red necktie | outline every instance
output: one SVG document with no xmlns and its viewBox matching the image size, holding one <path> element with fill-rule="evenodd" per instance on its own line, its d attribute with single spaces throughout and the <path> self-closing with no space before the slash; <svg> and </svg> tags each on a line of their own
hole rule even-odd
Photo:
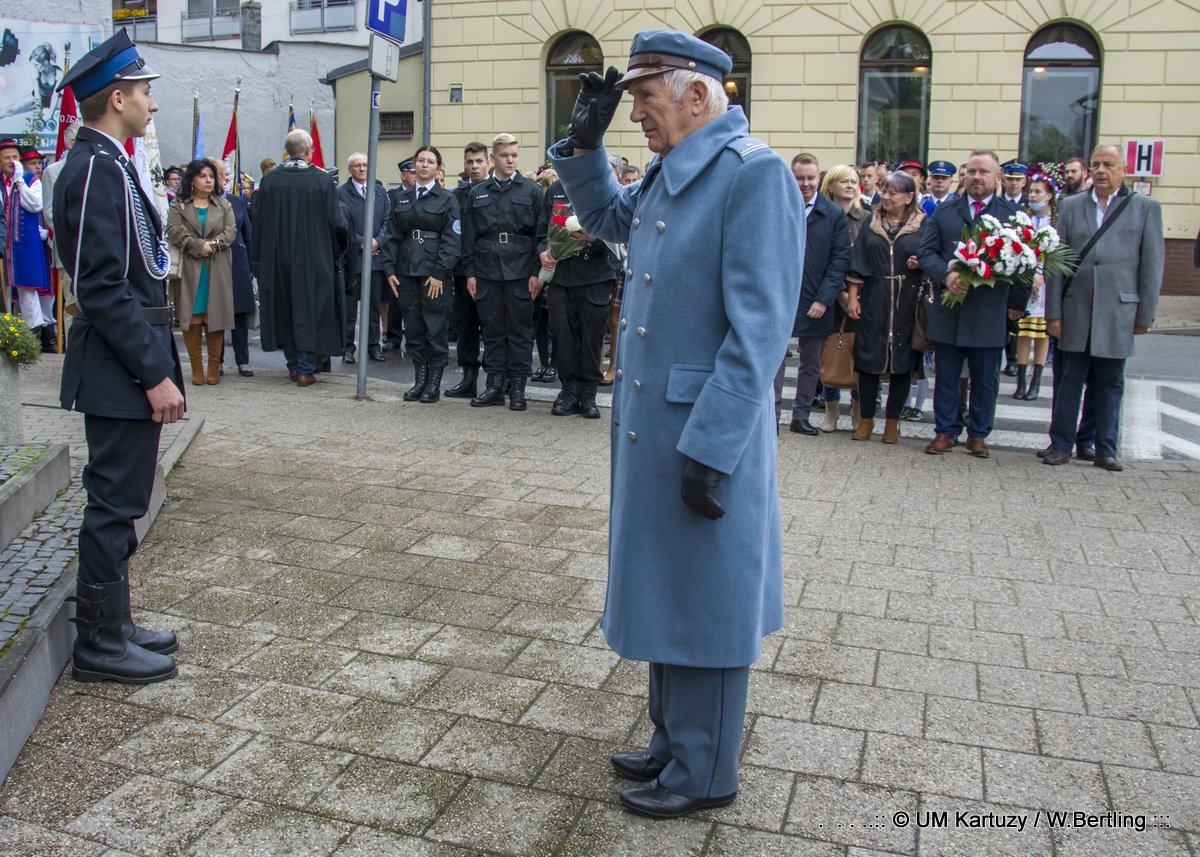
<svg viewBox="0 0 1200 857">
<path fill-rule="evenodd" d="M 973 215 L 972 215 L 973 219 L 977 219 L 984 208 L 986 204 L 982 201 L 976 200 L 972 202 Z"/>
</svg>

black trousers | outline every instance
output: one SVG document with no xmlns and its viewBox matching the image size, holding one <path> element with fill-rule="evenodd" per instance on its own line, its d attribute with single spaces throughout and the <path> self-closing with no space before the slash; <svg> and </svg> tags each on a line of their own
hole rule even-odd
<svg viewBox="0 0 1200 857">
<path fill-rule="evenodd" d="M 138 544 L 133 522 L 147 514 L 152 493 L 161 425 L 150 420 L 127 420 L 85 415 L 85 432 L 90 458 L 83 471 L 82 482 L 88 496 L 78 540 L 79 550 L 78 580 L 88 584 L 99 584 L 117 581 L 122 575 L 121 567 L 135 552 Z"/>
<path fill-rule="evenodd" d="M 885 419 L 898 420 L 908 398 L 911 387 L 912 373 L 893 373 L 890 378 L 888 396 L 885 407 Z M 880 388 L 881 378 L 880 374 L 870 374 L 859 371 L 859 385 L 858 383 L 860 415 L 863 419 L 874 419 L 876 414 L 876 401 Z"/>
<path fill-rule="evenodd" d="M 359 313 L 359 298 L 361 291 L 361 273 L 347 282 L 345 308 L 343 347 L 348 350 L 358 347 L 355 334 Z M 384 272 L 373 270 L 370 275 L 369 292 L 369 313 L 368 344 L 371 348 L 380 345 L 380 315 L 379 311 L 384 281 Z"/>
<path fill-rule="evenodd" d="M 465 276 L 454 276 L 452 306 L 452 324 L 457 333 L 457 363 L 460 367 L 477 369 L 481 366 L 480 353 L 481 330 L 476 300 L 472 298 L 467 289 Z"/>
<path fill-rule="evenodd" d="M 236 363 L 239 367 L 249 365 L 249 318 L 252 313 L 235 313 L 235 324 L 231 333 L 231 337 Z"/>
<path fill-rule="evenodd" d="M 609 304 L 615 289 L 615 280 L 583 286 L 565 287 L 551 283 L 548 288 L 551 330 L 553 334 L 555 363 L 560 379 L 564 382 L 598 383 L 603 377 L 601 366 L 604 335 L 609 315 Z"/>
<path fill-rule="evenodd" d="M 444 282 L 442 294 L 436 299 L 430 299 L 424 284 L 426 277 L 398 276 L 399 301 L 402 308 L 407 339 L 407 352 L 416 363 L 421 363 L 433 368 L 447 367 L 449 351 L 448 340 L 450 297 Z"/>
<path fill-rule="evenodd" d="M 484 348 L 483 367 L 487 373 L 507 373 L 511 376 L 528 375 L 531 369 L 533 341 L 532 304 L 527 278 L 511 280 L 492 280 L 477 277 L 476 302 L 481 323 Z"/>
<path fill-rule="evenodd" d="M 546 288 L 544 288 L 532 302 L 532 308 L 534 339 L 539 365 L 543 368 L 558 365 L 554 362 L 556 345 L 553 339 Z"/>
</svg>

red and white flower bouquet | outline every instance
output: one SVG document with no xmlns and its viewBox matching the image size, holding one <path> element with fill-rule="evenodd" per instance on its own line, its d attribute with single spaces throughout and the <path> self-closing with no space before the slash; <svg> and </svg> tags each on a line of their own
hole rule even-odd
<svg viewBox="0 0 1200 857">
<path fill-rule="evenodd" d="M 1078 260 L 1075 252 L 1062 242 L 1056 230 L 1049 224 L 1036 229 L 1027 213 L 1019 212 L 1005 223 L 990 215 L 981 216 L 972 230 L 964 227 L 962 239 L 955 250 L 952 266 L 958 272 L 960 280 L 972 288 L 983 286 L 993 287 L 998 282 L 1012 282 L 1019 279 L 1031 283 L 1037 273 L 1052 274 L 1073 272 Z M 944 306 L 957 306 L 965 300 L 966 292 L 959 294 L 944 289 L 941 300 Z"/>
<path fill-rule="evenodd" d="M 588 243 L 588 239 L 576 237 L 577 234 L 582 234 L 582 228 L 576 214 L 568 214 L 568 207 L 558 203 L 553 210 L 548 229 L 548 240 L 550 252 L 556 260 L 561 261 L 579 254 Z M 552 279 L 553 271 L 542 267 L 538 277 L 540 282 L 544 284 Z"/>
</svg>

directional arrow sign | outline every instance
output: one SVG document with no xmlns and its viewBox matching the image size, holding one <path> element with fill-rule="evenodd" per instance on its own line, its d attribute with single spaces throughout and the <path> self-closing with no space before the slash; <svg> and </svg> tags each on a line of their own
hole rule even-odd
<svg viewBox="0 0 1200 857">
<path fill-rule="evenodd" d="M 406 27 L 406 14 L 407 0 L 368 0 L 367 28 L 397 43 L 404 43 Z"/>
</svg>

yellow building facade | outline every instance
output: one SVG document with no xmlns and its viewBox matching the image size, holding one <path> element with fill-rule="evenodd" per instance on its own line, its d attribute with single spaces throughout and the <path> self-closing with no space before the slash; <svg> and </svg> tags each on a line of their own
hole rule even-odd
<svg viewBox="0 0 1200 857">
<path fill-rule="evenodd" d="M 431 34 L 432 138 L 454 172 L 463 143 L 506 130 L 523 142 L 522 169 L 535 167 L 561 127 L 574 76 L 582 67 L 625 66 L 632 35 L 647 28 L 675 28 L 717 40 L 734 54 L 734 79 L 725 84 L 747 108 L 752 132 L 787 157 L 802 150 L 817 154 L 823 166 L 855 162 L 873 154 L 963 162 L 972 148 L 992 148 L 1004 159 L 1036 151 L 1085 154 L 1084 143 L 1155 139 L 1164 141 L 1162 175 L 1153 178 L 1152 196 L 1162 203 L 1170 257 L 1179 256 L 1200 223 L 1200 4 L 1183 0 L 1120 0 L 1105 4 L 1073 0 L 833 0 L 814 3 L 726 0 L 596 0 L 590 3 L 532 0 L 434 0 Z M 608 136 L 608 146 L 638 165 L 650 160 L 641 134 L 625 112 Z M 1195 275 L 1171 264 L 1168 291 L 1198 291 Z"/>
</svg>

